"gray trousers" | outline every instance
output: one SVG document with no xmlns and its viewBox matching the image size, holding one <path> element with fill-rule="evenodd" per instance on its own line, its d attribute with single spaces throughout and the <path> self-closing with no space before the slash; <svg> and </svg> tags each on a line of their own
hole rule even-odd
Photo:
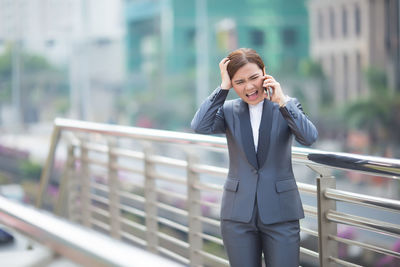
<svg viewBox="0 0 400 267">
<path fill-rule="evenodd" d="M 258 210 L 256 203 L 250 223 L 245 223 L 226 220 L 221 220 L 221 229 L 224 245 L 227 252 L 231 267 L 261 267 L 262 252 L 264 253 L 265 263 L 267 267 L 299 267 L 300 228 L 298 220 L 267 225 L 262 223 L 258 215 Z"/>
</svg>

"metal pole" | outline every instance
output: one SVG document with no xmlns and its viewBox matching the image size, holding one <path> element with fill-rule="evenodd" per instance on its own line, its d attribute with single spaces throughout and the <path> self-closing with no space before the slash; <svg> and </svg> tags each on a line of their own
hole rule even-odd
<svg viewBox="0 0 400 267">
<path fill-rule="evenodd" d="M 58 197 L 56 205 L 54 208 L 55 215 L 56 214 L 60 216 L 65 216 L 66 215 L 64 211 L 66 206 L 67 208 L 70 201 L 66 201 L 66 196 L 68 192 L 68 189 L 70 181 L 70 173 L 74 168 L 74 146 L 69 144 L 68 149 L 67 156 L 67 160 L 61 178 L 59 189 Z"/>
<path fill-rule="evenodd" d="M 81 112 L 81 119 L 86 120 L 92 120 L 91 107 L 90 78 L 89 56 L 90 52 L 89 45 L 90 45 L 89 40 L 89 15 L 88 10 L 90 9 L 90 5 L 89 0 L 82 0 L 82 20 L 83 30 L 81 42 L 81 50 L 80 61 L 81 65 L 80 72 L 81 70 L 80 80 L 81 90 L 79 90 L 80 94 L 80 98 L 79 100 Z"/>
<path fill-rule="evenodd" d="M 198 174 L 192 170 L 192 166 L 197 161 L 194 155 L 188 152 L 187 179 L 188 204 L 189 224 L 189 242 L 190 246 L 189 257 L 191 266 L 202 266 L 202 257 L 198 251 L 202 251 L 203 245 L 203 241 L 200 235 L 202 232 L 202 223 L 198 218 L 202 216 L 201 209 L 201 195 L 200 190 L 195 187 L 199 180 Z"/>
<path fill-rule="evenodd" d="M 207 96 L 207 92 L 209 91 L 209 66 L 208 43 L 208 25 L 207 4 L 207 0 L 196 0 L 196 66 L 196 103 L 198 108 Z"/>
<path fill-rule="evenodd" d="M 21 56 L 20 49 L 21 43 L 18 36 L 14 43 L 12 49 L 12 97 L 14 116 L 13 121 L 13 125 L 14 130 L 18 132 L 21 128 L 22 117 L 21 108 L 21 82 L 20 84 L 21 76 Z"/>
<path fill-rule="evenodd" d="M 91 204 L 90 191 L 90 181 L 89 166 L 89 162 L 88 149 L 84 147 L 84 142 L 81 142 L 81 173 L 80 177 L 81 187 L 81 197 L 80 197 L 82 205 L 81 204 L 82 214 L 82 222 L 84 226 L 90 227 L 91 225 L 91 212 L 90 208 Z"/>
<path fill-rule="evenodd" d="M 108 141 L 108 173 L 109 195 L 109 206 L 111 218 L 111 236 L 117 239 L 121 239 L 121 225 L 120 223 L 121 219 L 120 204 L 119 189 L 120 189 L 118 176 L 118 172 L 114 166 L 118 161 L 118 157 L 112 153 L 117 141 L 113 139 Z"/>
<path fill-rule="evenodd" d="M 42 206 L 43 198 L 49 182 L 51 171 L 52 171 L 54 162 L 57 145 L 59 141 L 60 137 L 60 129 L 58 126 L 54 126 L 54 127 L 51 138 L 51 142 L 46 162 L 43 168 L 41 175 L 39 189 L 38 194 L 36 200 L 36 207 L 39 208 Z"/>
<path fill-rule="evenodd" d="M 145 202 L 146 221 L 147 233 L 146 231 L 147 239 L 147 244 L 148 250 L 154 253 L 158 253 L 158 236 L 157 207 L 156 202 L 157 204 L 156 182 L 153 176 L 154 170 L 154 164 L 150 160 L 153 151 L 150 143 L 145 145 L 144 153 L 145 167 L 145 193 L 144 191 L 146 201 Z"/>
<path fill-rule="evenodd" d="M 329 221 L 326 216 L 330 210 L 336 210 L 336 201 L 327 199 L 324 195 L 326 188 L 336 188 L 336 182 L 333 176 L 326 177 L 328 176 L 321 176 L 317 178 L 317 189 L 318 211 L 318 227 L 319 249 L 319 254 L 320 266 L 325 267 L 334 266 L 334 263 L 330 261 L 329 256 L 337 257 L 338 252 L 338 248 L 336 242 L 329 239 L 329 235 L 337 236 L 337 228 L 335 223 Z"/>
</svg>

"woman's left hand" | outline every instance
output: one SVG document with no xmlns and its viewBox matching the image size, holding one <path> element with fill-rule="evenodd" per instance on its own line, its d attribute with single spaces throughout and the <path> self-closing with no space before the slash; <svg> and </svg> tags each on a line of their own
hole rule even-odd
<svg viewBox="0 0 400 267">
<path fill-rule="evenodd" d="M 272 95 L 270 95 L 270 99 L 269 100 L 278 104 L 281 106 L 286 102 L 286 98 L 283 92 L 279 83 L 270 75 L 265 75 L 263 76 L 264 78 L 263 87 L 268 88 L 268 87 L 272 89 Z M 265 98 L 269 99 L 268 98 L 268 96 L 265 92 Z"/>
</svg>

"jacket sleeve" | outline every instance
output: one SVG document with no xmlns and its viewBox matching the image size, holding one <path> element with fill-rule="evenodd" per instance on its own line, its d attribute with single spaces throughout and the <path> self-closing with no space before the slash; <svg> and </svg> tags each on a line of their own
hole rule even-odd
<svg viewBox="0 0 400 267">
<path fill-rule="evenodd" d="M 197 111 L 191 123 L 191 127 L 196 133 L 205 134 L 212 134 L 225 133 L 226 129 L 224 116 L 223 105 L 230 90 L 224 90 L 219 87 L 214 90 L 214 91 L 201 105 Z"/>
<path fill-rule="evenodd" d="M 312 145 L 318 138 L 318 132 L 316 128 L 312 122 L 308 118 L 305 114 L 301 105 L 299 101 L 294 98 L 290 98 L 290 99 L 285 106 L 280 108 L 281 113 L 288 123 L 291 130 L 295 137 L 296 141 L 303 145 L 308 146 Z"/>
</svg>

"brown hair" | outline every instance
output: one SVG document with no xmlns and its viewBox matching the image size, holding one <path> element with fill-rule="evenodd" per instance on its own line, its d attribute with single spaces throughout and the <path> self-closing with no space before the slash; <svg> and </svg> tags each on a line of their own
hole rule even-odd
<svg viewBox="0 0 400 267">
<path fill-rule="evenodd" d="M 259 66 L 262 71 L 264 69 L 264 65 L 263 61 L 256 51 L 254 49 L 246 48 L 240 48 L 228 54 L 228 57 L 230 61 L 227 67 L 227 70 L 229 75 L 231 79 L 240 68 L 248 63 L 254 63 Z"/>
</svg>

